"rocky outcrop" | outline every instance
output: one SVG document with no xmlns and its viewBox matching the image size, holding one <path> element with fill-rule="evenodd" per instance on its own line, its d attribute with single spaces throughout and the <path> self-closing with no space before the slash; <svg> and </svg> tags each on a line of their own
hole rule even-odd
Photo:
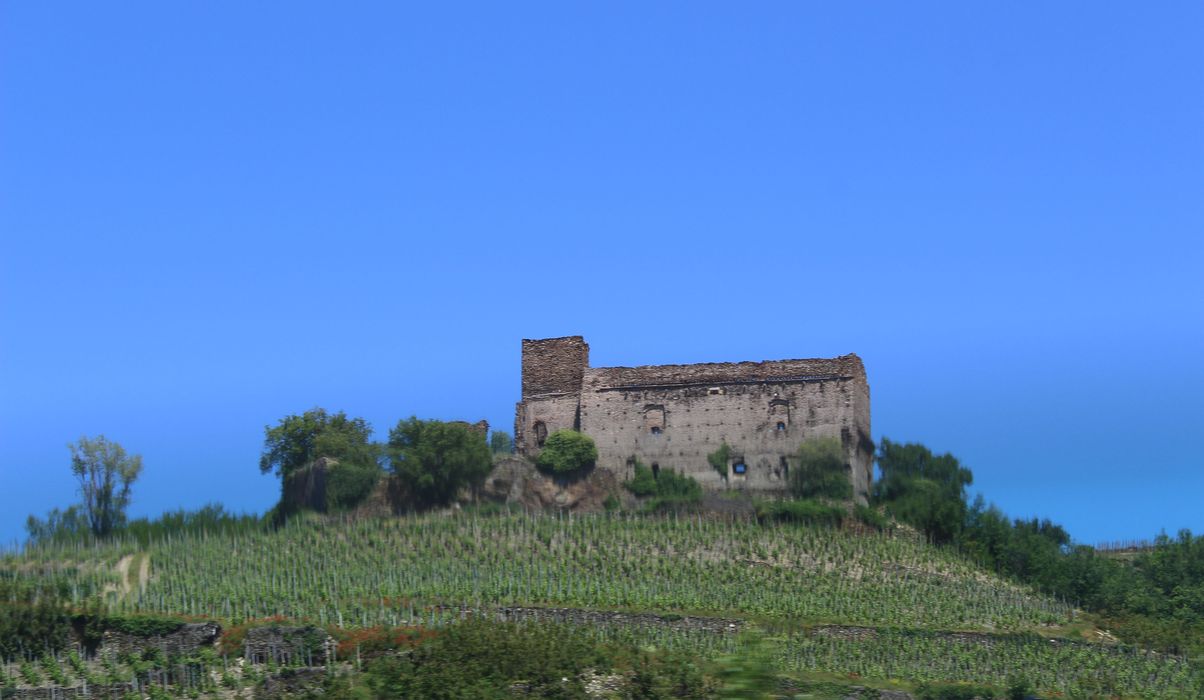
<svg viewBox="0 0 1204 700">
<path fill-rule="evenodd" d="M 634 500 L 624 489 L 613 471 L 594 469 L 580 475 L 568 477 L 546 475 L 535 468 L 534 464 L 520 456 L 514 455 L 500 458 L 495 463 L 494 469 L 486 479 L 479 494 L 487 500 L 521 505 L 533 509 L 554 509 L 587 512 L 602 511 L 607 499 L 612 496 L 630 506 L 634 506 Z"/>
</svg>

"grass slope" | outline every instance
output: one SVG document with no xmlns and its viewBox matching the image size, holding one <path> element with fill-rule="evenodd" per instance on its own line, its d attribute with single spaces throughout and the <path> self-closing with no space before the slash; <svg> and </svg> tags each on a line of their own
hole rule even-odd
<svg viewBox="0 0 1204 700">
<path fill-rule="evenodd" d="M 423 515 L 384 520 L 297 519 L 277 531 L 176 537 L 152 544 L 137 562 L 150 561 L 150 580 L 115 587 L 117 564 L 131 547 L 118 543 L 93 548 L 33 551 L 4 563 L 9 572 L 65 582 L 77 600 L 108 590 L 114 610 L 209 616 L 231 625 L 276 616 L 345 628 L 447 623 L 458 615 L 453 609 L 517 605 L 686 613 L 760 620 L 781 631 L 773 638 L 778 668 L 799 673 L 829 672 L 884 679 L 989 681 L 1001 685 L 1019 676 L 1048 691 L 1170 697 L 1201 690 L 1194 668 L 1179 659 L 1096 645 L 1051 641 L 1042 636 L 1075 623 L 1071 607 L 979 570 L 954 552 L 908 538 L 854 534 L 840 530 L 687 516 L 558 516 L 505 513 L 493 515 Z M 660 628 L 598 628 L 595 633 L 712 657 L 737 651 L 735 636 Z M 809 626 L 826 622 L 873 628 L 857 640 L 818 633 Z M 944 634 L 952 629 L 991 632 L 991 637 Z"/>
</svg>

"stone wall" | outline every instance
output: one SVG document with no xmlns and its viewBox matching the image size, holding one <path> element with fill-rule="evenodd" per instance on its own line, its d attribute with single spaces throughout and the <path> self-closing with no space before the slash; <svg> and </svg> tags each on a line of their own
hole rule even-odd
<svg viewBox="0 0 1204 700">
<path fill-rule="evenodd" d="M 786 491 L 799 446 L 806 440 L 829 437 L 839 440 L 844 448 L 856 499 L 865 502 L 872 482 L 873 447 L 870 436 L 869 389 L 862 360 L 853 354 L 827 359 L 599 368 L 588 368 L 588 347 L 579 336 L 523 341 L 523 400 L 516 405 L 515 440 L 518 454 L 536 457 L 546 436 L 560 429 L 577 429 L 593 437 L 599 450 L 598 466 L 624 480 L 631 478 L 636 460 L 654 468 L 686 473 L 708 488 Z M 732 448 L 726 478 L 712 468 L 706 457 L 726 443 Z"/>
<path fill-rule="evenodd" d="M 545 621 L 595 627 L 600 626 L 635 627 L 653 627 L 727 634 L 736 634 L 748 624 L 743 620 L 675 615 L 659 615 L 647 613 L 632 613 L 565 608 L 546 608 L 500 607 L 481 613 L 503 621 Z"/>
<path fill-rule="evenodd" d="M 322 512 L 326 511 L 326 487 L 329 470 L 339 463 L 335 460 L 324 457 L 320 457 L 307 466 L 297 469 L 283 478 L 281 502 L 295 508 L 306 508 Z"/>
<path fill-rule="evenodd" d="M 535 340 L 523 339 L 522 344 L 522 395 L 524 399 L 544 394 L 580 392 L 582 376 L 588 364 L 589 347 L 580 335 L 557 338 Z"/>
<path fill-rule="evenodd" d="M 158 636 L 140 636 L 110 629 L 103 632 L 100 645 L 102 655 L 119 656 L 126 653 L 139 654 L 150 649 L 159 649 L 168 657 L 193 655 L 201 649 L 214 646 L 221 633 L 221 626 L 215 622 L 185 623 L 177 630 L 167 634 Z"/>
<path fill-rule="evenodd" d="M 470 423 L 466 421 L 450 421 L 451 424 L 463 426 L 471 433 L 478 435 L 485 439 L 488 439 L 489 427 L 489 423 L 483 419 L 474 423 Z"/>
<path fill-rule="evenodd" d="M 517 404 L 514 431 L 515 449 L 519 454 L 533 456 L 537 454 L 547 436 L 560 429 L 578 429 L 578 402 L 584 373 L 588 364 L 588 346 L 580 336 L 522 341 L 522 400 Z"/>
<path fill-rule="evenodd" d="M 547 436 L 561 429 L 580 429 L 579 414 L 580 392 L 548 396 L 525 400 L 519 403 L 516 410 L 515 439 L 516 450 L 519 454 L 533 457 L 538 454 Z"/>
<path fill-rule="evenodd" d="M 294 627 L 271 625 L 252 628 L 248 630 L 244 639 L 244 658 L 253 663 L 265 663 L 269 661 L 279 664 L 300 664 L 308 666 L 323 665 L 336 649 L 336 641 L 322 629 L 314 626 Z"/>
<path fill-rule="evenodd" d="M 787 490 L 791 468 L 797 468 L 796 452 L 803 441 L 823 437 L 841 440 L 846 449 L 855 491 L 863 499 L 868 493 L 872 455 L 869 447 L 853 437 L 870 432 L 856 405 L 860 389 L 858 380 L 842 378 L 786 382 L 615 389 L 591 386 L 587 375 L 587 389 L 582 393 L 580 413 L 581 430 L 595 439 L 599 452 L 598 467 L 618 472 L 622 479 L 630 479 L 637 459 L 655 470 L 669 469 L 689 475 L 711 489 Z M 730 448 L 726 481 L 709 463 L 706 457 L 726 443 Z"/>
</svg>

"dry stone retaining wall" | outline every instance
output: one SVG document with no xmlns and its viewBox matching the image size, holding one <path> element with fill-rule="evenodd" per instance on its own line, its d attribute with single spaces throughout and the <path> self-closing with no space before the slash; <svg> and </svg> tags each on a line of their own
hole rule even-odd
<svg viewBox="0 0 1204 700">
<path fill-rule="evenodd" d="M 128 653 L 139 654 L 147 650 L 154 649 L 160 650 L 168 657 L 191 655 L 206 647 L 213 647 L 221 633 L 221 626 L 215 622 L 186 623 L 174 632 L 157 636 L 139 636 L 115 630 L 106 630 L 102 635 L 100 649 L 102 654 L 116 656 Z"/>
<path fill-rule="evenodd" d="M 248 630 L 244 639 L 244 658 L 253 663 L 265 663 L 269 661 L 279 664 L 300 664 L 308 666 L 320 666 L 326 663 L 328 658 L 333 657 L 336 646 L 335 640 L 322 629 L 314 626 L 290 627 L 271 625 L 252 628 Z"/>
</svg>

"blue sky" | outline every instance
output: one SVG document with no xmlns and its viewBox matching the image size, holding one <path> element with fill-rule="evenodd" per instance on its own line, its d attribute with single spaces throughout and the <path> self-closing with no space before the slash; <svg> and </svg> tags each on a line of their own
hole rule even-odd
<svg viewBox="0 0 1204 700">
<path fill-rule="evenodd" d="M 317 405 L 366 417 L 382 435 L 405 416 L 480 419 L 509 430 L 519 390 L 520 338 L 585 334 L 596 366 L 861 354 L 870 376 L 874 435 L 956 453 L 975 473 L 974 488 L 1015 516 L 1048 515 L 1085 542 L 1154 535 L 1160 528 L 1203 531 L 1204 299 L 1204 11 L 1198 3 L 401 3 L 6 3 L 0 25 L 0 542 L 21 537 L 25 516 L 75 501 L 66 442 L 100 432 L 145 457 L 132 515 L 221 501 L 234 510 L 265 510 L 278 487 L 256 469 L 265 424 Z"/>
</svg>

